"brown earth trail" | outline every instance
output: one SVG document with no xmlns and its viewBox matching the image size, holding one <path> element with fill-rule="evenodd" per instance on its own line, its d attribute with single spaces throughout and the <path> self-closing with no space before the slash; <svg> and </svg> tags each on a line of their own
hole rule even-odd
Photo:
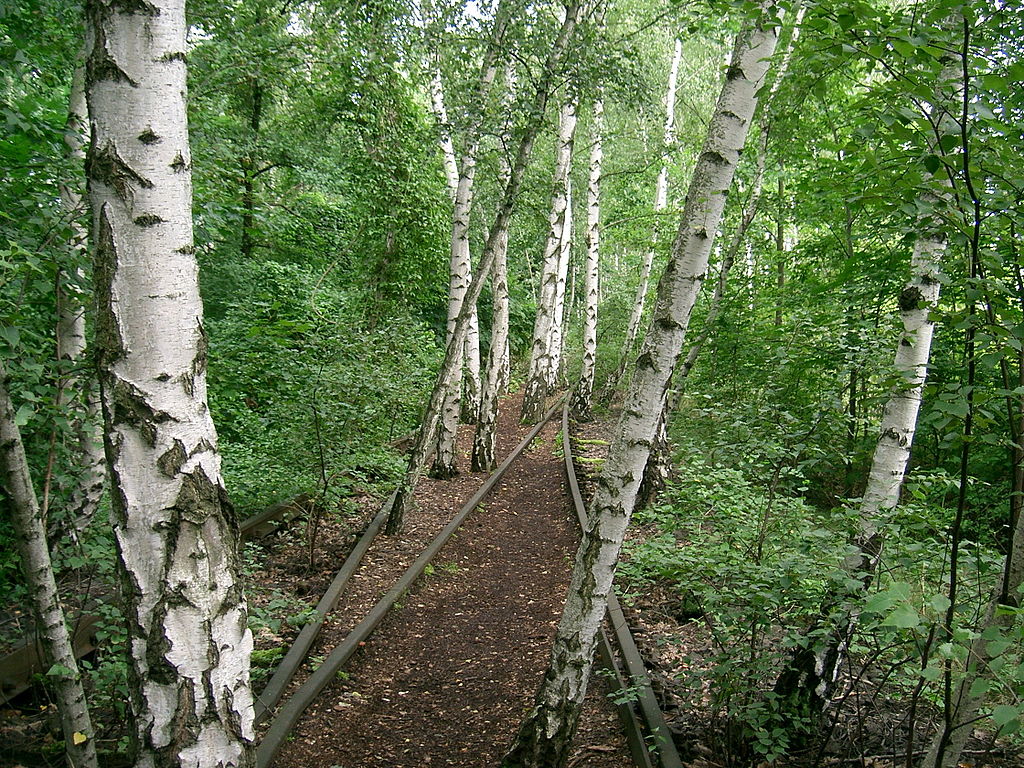
<svg viewBox="0 0 1024 768">
<path fill-rule="evenodd" d="M 452 766 L 463 768 L 496 768 L 529 705 L 545 668 L 568 584 L 571 559 L 578 542 L 578 528 L 567 505 L 560 457 L 556 455 L 557 420 L 551 422 L 510 468 L 496 488 L 441 551 L 428 572 L 392 612 L 337 682 L 331 684 L 304 716 L 274 763 L 277 768 L 332 768 Z M 599 768 L 625 768 L 632 764 L 601 678 L 594 683 L 571 764 Z M 424 515 L 445 508 L 447 518 L 478 486 L 484 476 L 466 474 L 453 481 L 424 480 L 415 498 Z M 500 454 L 506 454 L 525 431 L 506 417 L 502 420 Z M 471 426 L 459 430 L 463 467 L 471 436 Z M 506 415 L 519 412 L 511 398 L 503 404 Z"/>
</svg>

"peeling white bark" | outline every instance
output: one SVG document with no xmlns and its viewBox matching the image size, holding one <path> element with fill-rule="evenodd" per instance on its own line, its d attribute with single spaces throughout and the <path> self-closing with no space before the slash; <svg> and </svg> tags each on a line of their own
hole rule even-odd
<svg viewBox="0 0 1024 768">
<path fill-rule="evenodd" d="M 57 589 L 41 512 L 31 481 L 28 464 L 7 386 L 7 374 L 0 360 L 0 477 L 3 489 L 9 498 L 10 519 L 14 532 L 23 572 L 30 592 L 31 606 L 35 618 L 45 660 L 49 668 L 58 665 L 66 669 L 66 673 L 48 676 L 56 697 L 68 761 L 72 768 L 95 768 L 97 764 L 94 734 L 78 667 Z"/>
<path fill-rule="evenodd" d="M 87 91 L 93 140 L 88 159 L 98 309 L 96 334 L 107 454 L 113 490 L 112 524 L 119 553 L 130 648 L 130 699 L 138 768 L 220 768 L 250 765 L 254 732 L 249 670 L 252 637 L 246 625 L 246 606 L 238 580 L 237 524 L 223 487 L 215 432 L 206 401 L 206 345 L 192 232 L 190 156 L 186 120 L 185 22 L 183 0 L 161 0 L 129 4 L 92 0 L 87 4 Z"/>
<path fill-rule="evenodd" d="M 727 75 L 688 192 L 680 226 L 666 270 L 659 285 L 657 302 L 609 453 L 598 481 L 584 537 L 576 556 L 566 604 L 555 639 L 551 663 L 513 749 L 505 759 L 506 768 L 565 765 L 586 688 L 596 639 L 606 608 L 615 567 L 672 374 L 679 356 L 692 309 L 702 282 L 724 205 L 757 102 L 757 91 L 763 81 L 777 41 L 775 6 L 764 4 L 757 25 L 745 24 L 738 37 Z"/>
<path fill-rule="evenodd" d="M 565 245 L 565 234 L 571 224 L 569 206 L 569 176 L 577 117 L 576 106 L 568 95 L 560 109 L 556 144 L 555 167 L 552 184 L 552 205 L 549 217 L 549 228 L 543 258 L 543 265 L 528 369 L 521 414 L 523 422 L 537 422 L 545 411 L 546 398 L 557 379 L 557 367 L 552 342 L 560 337 L 560 328 L 555 329 L 560 293 L 564 296 L 563 255 L 567 256 Z M 569 263 L 565 260 L 565 271 Z"/>
<path fill-rule="evenodd" d="M 603 137 L 604 123 L 602 98 L 597 98 L 593 107 L 592 141 L 589 159 L 587 198 L 586 258 L 584 277 L 585 308 L 582 335 L 582 362 L 580 378 L 574 391 L 572 403 L 573 413 L 578 420 L 585 421 L 590 420 L 596 367 L 598 302 L 599 298 L 600 206 L 600 182 L 603 154 Z"/>
</svg>

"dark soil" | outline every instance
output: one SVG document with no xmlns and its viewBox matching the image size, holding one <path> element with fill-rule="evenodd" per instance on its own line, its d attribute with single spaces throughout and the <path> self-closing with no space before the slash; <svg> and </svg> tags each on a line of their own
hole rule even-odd
<svg viewBox="0 0 1024 768">
<path fill-rule="evenodd" d="M 566 500 L 560 456 L 556 456 L 557 419 L 549 423 L 485 501 L 441 551 L 432 566 L 346 668 L 341 679 L 329 686 L 305 715 L 275 763 L 280 768 L 318 768 L 376 766 L 395 768 L 430 765 L 493 768 L 508 748 L 540 682 L 563 603 L 579 532 Z M 405 533 L 393 539 L 382 537 L 374 544 L 312 656 L 323 656 L 355 624 L 485 479 L 484 475 L 464 472 L 452 481 L 422 480 L 416 494 L 417 510 L 408 516 Z M 596 680 L 577 737 L 573 765 L 600 768 L 624 768 L 630 765 L 627 748 L 602 680 Z M 499 461 L 530 431 L 517 423 L 518 397 L 505 401 L 499 427 Z M 462 467 L 467 468 L 472 427 L 461 428 Z"/>
</svg>

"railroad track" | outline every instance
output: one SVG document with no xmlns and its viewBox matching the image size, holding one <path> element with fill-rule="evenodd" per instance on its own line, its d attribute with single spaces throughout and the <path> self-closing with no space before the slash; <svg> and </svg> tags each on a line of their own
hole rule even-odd
<svg viewBox="0 0 1024 768">
<path fill-rule="evenodd" d="M 270 768 L 299 719 L 418 578 L 464 521 L 473 512 L 549 421 L 561 413 L 565 471 L 570 497 L 582 530 L 586 528 L 586 513 L 575 469 L 567 405 L 556 404 L 514 449 L 390 588 L 323 660 L 314 672 L 285 699 L 285 694 L 309 654 L 325 622 L 385 522 L 391 499 L 384 504 L 353 548 L 316 607 L 315 615 L 303 628 L 256 699 L 257 724 L 269 724 L 257 748 L 256 768 Z M 610 671 L 610 681 L 621 692 L 631 690 L 629 700 L 617 705 L 618 714 L 628 742 L 632 760 L 638 768 L 681 768 L 682 764 L 646 674 L 644 665 L 615 595 L 610 596 L 606 627 L 599 640 L 599 662 Z M 241 523 L 240 529 L 244 537 L 263 537 L 292 519 L 312 500 L 303 496 L 273 506 Z M 17 667 L 18 687 L 23 690 L 30 686 L 33 674 L 44 671 L 35 653 L 31 659 L 23 658 L 10 664 Z M 94 622 L 82 621 L 81 654 L 87 653 L 96 647 L 89 630 Z M 4 690 L 5 699 L 17 695 L 10 686 Z M 36 646 L 33 642 L 20 651 L 23 656 Z"/>
<path fill-rule="evenodd" d="M 566 473 L 572 501 L 582 527 L 586 515 L 573 460 L 567 407 L 556 404 L 488 478 L 445 527 L 426 547 L 390 589 L 320 664 L 316 670 L 273 712 L 294 676 L 301 666 L 327 615 L 336 603 L 366 550 L 383 525 L 389 504 L 385 504 L 356 546 L 318 606 L 316 619 L 306 626 L 258 698 L 257 719 L 259 723 L 270 722 L 257 750 L 256 768 L 270 768 L 298 721 L 405 593 L 424 572 L 431 561 L 549 421 L 561 412 Z M 612 680 L 620 691 L 636 691 L 636 701 L 626 701 L 618 705 L 618 713 L 628 741 L 632 760 L 640 768 L 681 768 L 682 764 L 644 669 L 643 663 L 617 600 L 613 594 L 609 606 L 608 623 L 611 631 L 603 631 L 599 649 L 601 663 L 612 672 Z"/>
</svg>

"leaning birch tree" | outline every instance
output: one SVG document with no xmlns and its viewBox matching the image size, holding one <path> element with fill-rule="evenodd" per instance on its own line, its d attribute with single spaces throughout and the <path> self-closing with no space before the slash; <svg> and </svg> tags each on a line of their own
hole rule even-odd
<svg viewBox="0 0 1024 768">
<path fill-rule="evenodd" d="M 248 662 L 253 643 L 238 575 L 237 524 L 224 489 L 206 387 L 207 348 L 192 231 L 191 161 L 186 118 L 186 29 L 183 0 L 155 0 L 128 4 L 111 0 L 90 0 L 87 4 L 87 92 L 92 141 L 87 160 L 97 305 L 95 333 L 108 466 L 112 487 L 112 524 L 117 550 L 128 636 L 131 732 L 137 768 L 248 766 L 255 734 Z"/>
<path fill-rule="evenodd" d="M 539 295 L 531 344 L 531 352 L 524 392 L 521 414 L 523 422 L 537 422 L 545 411 L 546 397 L 556 382 L 557 368 L 553 344 L 557 339 L 556 325 L 560 290 L 564 296 L 564 280 L 563 259 L 567 270 L 566 232 L 571 225 L 569 204 L 570 169 L 577 118 L 576 105 L 568 93 L 559 111 L 548 233 L 543 256 Z"/>
<path fill-rule="evenodd" d="M 429 447 L 436 438 L 445 394 L 457 375 L 458 352 L 467 332 L 471 305 L 475 304 L 494 263 L 500 242 L 507 234 L 508 226 L 516 206 L 526 170 L 537 135 L 542 127 L 550 95 L 567 49 L 584 9 L 584 0 L 571 0 L 566 4 L 562 22 L 546 58 L 528 111 L 529 119 L 520 137 L 516 154 L 498 211 L 490 228 L 477 270 L 467 290 L 466 298 L 455 324 L 454 335 L 448 345 L 403 477 L 392 501 L 385 530 L 393 536 L 402 530 L 405 514 L 426 461 Z"/>
<path fill-rule="evenodd" d="M 80 674 L 57 588 L 42 514 L 31 479 L 28 462 L 15 418 L 15 412 L 8 390 L 6 369 L 0 360 L 0 483 L 9 499 L 10 519 L 14 531 L 23 573 L 29 590 L 32 610 L 36 623 L 45 662 L 51 671 L 47 676 L 55 696 L 69 764 L 72 768 L 95 768 L 97 760 L 93 729 Z"/>
<path fill-rule="evenodd" d="M 773 2 L 762 3 L 757 20 L 745 23 L 737 38 L 720 96 L 710 122 L 705 143 L 696 164 L 670 258 L 660 282 L 652 318 L 616 430 L 616 436 L 597 482 L 582 542 L 576 555 L 567 599 L 554 643 L 551 661 L 532 707 L 502 765 L 507 768 L 565 767 L 586 689 L 597 637 L 606 608 L 617 560 L 672 374 L 679 357 L 691 313 L 707 269 L 710 252 L 757 103 L 757 92 L 764 79 L 778 39 L 778 12 Z"/>
<path fill-rule="evenodd" d="M 72 489 L 68 523 L 73 534 L 83 529 L 92 518 L 102 496 L 104 483 L 102 439 L 99 427 L 99 405 L 93 379 L 81 373 L 84 367 L 86 344 L 85 311 L 85 293 L 81 287 L 88 243 L 88 232 L 80 220 L 82 209 L 82 191 L 78 182 L 68 179 L 60 183 L 60 205 L 71 220 L 71 236 L 68 243 L 68 265 L 56 286 L 57 313 L 56 336 L 57 362 L 61 369 L 57 383 L 56 408 L 70 412 L 77 461 Z M 68 120 L 63 137 L 70 157 L 80 174 L 85 165 L 85 138 L 88 127 L 88 117 L 85 103 L 85 66 L 75 67 L 68 104 Z M 43 485 L 41 509 L 44 521 L 50 506 L 49 478 Z"/>
</svg>

